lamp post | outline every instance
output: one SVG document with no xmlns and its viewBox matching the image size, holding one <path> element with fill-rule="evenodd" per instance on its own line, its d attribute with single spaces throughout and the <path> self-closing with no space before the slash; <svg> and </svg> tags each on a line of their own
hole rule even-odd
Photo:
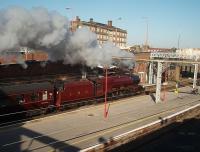
<svg viewBox="0 0 200 152">
<path fill-rule="evenodd" d="M 177 41 L 178 44 L 177 49 L 179 49 L 180 45 L 180 41 L 181 35 L 179 33 L 178 38 L 178 43 Z"/>
<path fill-rule="evenodd" d="M 148 43 L 148 29 L 149 31 L 148 27 L 149 29 L 148 25 L 149 27 L 148 22 L 148 17 L 142 17 L 142 19 L 144 19 L 146 23 L 146 27 L 145 40 L 145 49 L 147 49 Z"/>
<path fill-rule="evenodd" d="M 107 106 L 107 68 L 109 67 L 106 66 L 104 67 L 105 71 L 105 92 L 104 105 L 104 118 L 107 118 L 108 111 Z"/>
<path fill-rule="evenodd" d="M 117 31 L 118 33 L 117 28 L 116 26 L 115 33 L 115 46 L 117 46 Z M 122 18 L 120 17 L 115 20 L 118 21 L 120 20 L 121 22 Z M 114 41 L 113 40 L 113 42 L 114 42 Z"/>
<path fill-rule="evenodd" d="M 74 14 L 74 9 L 70 7 L 69 7 L 64 8 L 68 11 L 71 11 L 71 15 L 70 16 L 72 17 L 69 17 L 70 24 L 69 29 L 72 33 L 74 29 L 74 28 L 73 24 L 74 26 L 74 16 L 75 12 Z M 76 29 L 75 28 L 75 30 L 76 30 Z"/>
<path fill-rule="evenodd" d="M 67 7 L 65 8 L 67 11 L 71 11 L 73 9 L 71 7 Z M 70 18 L 73 18 L 73 15 L 71 13 L 72 17 Z"/>
<path fill-rule="evenodd" d="M 72 21 L 69 16 L 69 23 L 70 21 L 69 29 L 67 30 L 72 31 Z M 64 8 L 68 11 L 69 11 L 73 8 L 69 7 Z"/>
</svg>

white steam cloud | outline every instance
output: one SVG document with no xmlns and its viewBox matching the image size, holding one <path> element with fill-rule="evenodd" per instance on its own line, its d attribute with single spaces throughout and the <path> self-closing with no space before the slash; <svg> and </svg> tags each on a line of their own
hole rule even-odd
<svg viewBox="0 0 200 152">
<path fill-rule="evenodd" d="M 6 50 L 14 50 L 17 48 L 24 46 L 35 49 L 42 49 L 46 51 L 49 55 L 49 59 L 54 61 L 63 59 L 64 63 L 71 64 L 81 63 L 93 67 L 100 65 L 109 65 L 113 64 L 112 56 L 127 57 L 133 57 L 133 54 L 123 51 L 116 47 L 110 42 L 104 43 L 102 47 L 98 46 L 96 34 L 92 33 L 88 28 L 82 28 L 73 33 L 69 32 L 69 22 L 66 17 L 61 15 L 55 11 L 48 11 L 47 9 L 39 7 L 40 8 L 33 8 L 29 10 L 19 7 L 11 7 L 7 9 L 0 10 L 0 54 Z M 122 63 L 127 66 L 131 67 L 134 65 L 133 61 L 127 61 Z"/>
</svg>

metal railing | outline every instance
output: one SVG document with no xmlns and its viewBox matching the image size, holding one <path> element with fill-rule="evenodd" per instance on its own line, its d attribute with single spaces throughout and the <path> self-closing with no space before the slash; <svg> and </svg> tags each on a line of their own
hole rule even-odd
<svg viewBox="0 0 200 152">
<path fill-rule="evenodd" d="M 151 60 L 153 58 L 170 59 L 179 59 L 183 60 L 181 59 L 188 60 L 193 60 L 197 61 L 200 57 L 199 55 L 190 54 L 192 55 L 190 55 L 177 53 L 171 52 L 152 52 L 151 54 L 150 52 L 150 56 Z"/>
</svg>

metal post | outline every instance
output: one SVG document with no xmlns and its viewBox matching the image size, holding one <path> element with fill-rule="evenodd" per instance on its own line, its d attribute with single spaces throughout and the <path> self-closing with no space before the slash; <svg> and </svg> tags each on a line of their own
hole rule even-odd
<svg viewBox="0 0 200 152">
<path fill-rule="evenodd" d="M 193 89 L 196 89 L 197 76 L 198 72 L 198 64 L 193 65 L 195 66 L 194 73 L 193 85 Z"/>
<path fill-rule="evenodd" d="M 176 65 L 176 69 L 175 67 L 176 73 L 175 80 L 178 81 L 180 81 L 180 66 L 178 65 Z"/>
<path fill-rule="evenodd" d="M 104 118 L 107 118 L 107 65 L 105 68 L 105 96 L 104 109 Z"/>
<path fill-rule="evenodd" d="M 145 42 L 146 48 L 147 50 L 148 42 L 148 19 L 147 17 L 146 24 L 146 41 Z"/>
<path fill-rule="evenodd" d="M 115 46 L 117 46 L 117 29 L 116 27 L 115 36 Z"/>
<path fill-rule="evenodd" d="M 161 87 L 161 83 L 162 71 L 162 63 L 160 62 L 158 62 L 157 73 L 156 89 L 156 103 L 160 102 Z"/>
<path fill-rule="evenodd" d="M 178 38 L 178 47 L 177 47 L 179 50 L 180 41 L 180 37 L 181 35 L 179 33 Z"/>
<path fill-rule="evenodd" d="M 149 84 L 152 84 L 153 82 L 153 62 L 150 62 L 149 69 Z"/>
</svg>

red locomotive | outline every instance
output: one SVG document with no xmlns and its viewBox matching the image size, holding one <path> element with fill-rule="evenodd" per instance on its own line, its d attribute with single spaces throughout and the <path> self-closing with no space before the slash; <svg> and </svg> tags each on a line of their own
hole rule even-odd
<svg viewBox="0 0 200 152">
<path fill-rule="evenodd" d="M 84 100 L 98 98 L 104 96 L 105 92 L 105 76 L 100 78 L 86 79 L 82 79 L 75 81 L 63 81 L 59 83 L 46 82 L 36 83 L 17 84 L 6 86 L 0 86 L 0 112 L 5 113 L 14 112 L 23 110 L 25 111 L 29 110 L 29 114 L 33 114 L 33 109 L 41 109 L 45 110 L 54 109 L 61 109 L 65 104 L 70 103 L 80 102 Z M 114 96 L 118 94 L 127 93 L 134 93 L 142 91 L 142 86 L 138 85 L 140 80 L 138 76 L 130 76 L 125 75 L 121 76 L 108 76 L 107 81 L 108 86 L 107 91 L 108 96 Z"/>
</svg>

